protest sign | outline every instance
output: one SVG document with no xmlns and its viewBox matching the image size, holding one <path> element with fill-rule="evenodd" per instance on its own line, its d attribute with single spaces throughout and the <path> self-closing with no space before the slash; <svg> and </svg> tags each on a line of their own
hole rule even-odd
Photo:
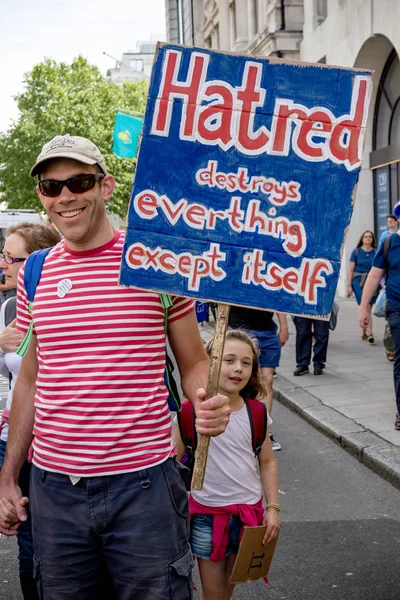
<svg viewBox="0 0 400 600">
<path fill-rule="evenodd" d="M 262 542 L 266 530 L 266 526 L 259 526 L 257 527 L 244 527 L 244 532 L 234 566 L 230 579 L 230 583 L 234 584 L 243 583 L 267 577 L 277 545 L 278 537 L 264 546 Z"/>
<path fill-rule="evenodd" d="M 207 307 L 207 303 L 203 302 L 196 301 L 196 316 L 198 323 L 204 323 L 207 319 L 208 308 Z"/>
<path fill-rule="evenodd" d="M 154 64 L 128 220 L 128 228 L 120 276 L 121 284 L 199 299 L 327 318 L 331 310 L 338 280 L 343 239 L 351 217 L 361 163 L 372 81 L 370 71 L 301 63 L 164 44 L 159 44 Z"/>
</svg>

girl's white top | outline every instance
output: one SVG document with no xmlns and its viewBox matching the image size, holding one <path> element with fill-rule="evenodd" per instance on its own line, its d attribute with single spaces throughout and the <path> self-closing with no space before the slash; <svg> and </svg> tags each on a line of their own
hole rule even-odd
<svg viewBox="0 0 400 600">
<path fill-rule="evenodd" d="M 8 379 L 10 373 L 12 377 L 11 382 L 11 387 L 8 393 L 6 407 L 9 411 L 11 408 L 14 386 L 21 366 L 22 358 L 14 352 L 4 352 L 0 347 L 0 373 Z M 11 298 L 3 303 L 0 310 L 0 334 L 5 330 L 5 307 Z M 7 442 L 9 425 L 5 423 L 0 435 L 0 439 Z"/>
<path fill-rule="evenodd" d="M 224 433 L 216 437 L 211 437 L 209 448 L 203 487 L 201 491 L 191 491 L 193 498 L 198 502 L 206 506 L 224 506 L 232 504 L 254 504 L 258 502 L 263 494 L 262 486 L 258 470 L 258 461 L 254 454 L 252 445 L 251 429 L 246 405 L 239 410 L 231 413 L 229 423 Z M 268 427 L 272 422 L 268 414 Z"/>
</svg>

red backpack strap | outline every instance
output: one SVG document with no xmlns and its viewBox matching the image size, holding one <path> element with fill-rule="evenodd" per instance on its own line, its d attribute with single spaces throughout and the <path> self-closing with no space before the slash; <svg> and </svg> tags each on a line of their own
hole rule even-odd
<svg viewBox="0 0 400 600">
<path fill-rule="evenodd" d="M 189 447 L 195 452 L 197 445 L 197 434 L 195 426 L 195 421 L 196 417 L 194 408 L 193 404 L 189 400 L 185 400 L 182 404 L 181 411 L 177 413 L 178 424 L 182 441 L 185 447 Z"/>
<path fill-rule="evenodd" d="M 252 436 L 252 445 L 253 451 L 256 457 L 261 451 L 261 447 L 265 440 L 267 433 L 267 410 L 265 405 L 262 401 L 250 399 L 244 399 L 248 413 Z"/>
</svg>

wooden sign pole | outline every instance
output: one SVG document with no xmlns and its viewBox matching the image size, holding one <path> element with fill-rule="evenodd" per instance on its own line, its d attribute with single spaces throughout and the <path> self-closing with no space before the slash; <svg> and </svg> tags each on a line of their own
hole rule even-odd
<svg viewBox="0 0 400 600">
<path fill-rule="evenodd" d="M 214 337 L 210 355 L 210 364 L 206 394 L 206 399 L 218 394 L 220 371 L 226 332 L 229 318 L 230 305 L 219 303 Z M 195 458 L 195 463 L 193 472 L 191 489 L 195 490 L 201 490 L 203 485 L 209 445 L 210 440 L 210 436 L 199 434 Z"/>
</svg>

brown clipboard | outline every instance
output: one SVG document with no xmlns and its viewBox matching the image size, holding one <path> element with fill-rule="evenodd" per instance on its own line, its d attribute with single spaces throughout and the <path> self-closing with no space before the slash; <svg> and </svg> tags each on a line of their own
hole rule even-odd
<svg viewBox="0 0 400 600">
<path fill-rule="evenodd" d="M 236 584 L 251 581 L 266 577 L 268 575 L 278 540 L 278 536 L 272 541 L 265 546 L 261 543 L 266 530 L 266 526 L 258 526 L 256 527 L 244 527 L 244 532 L 229 583 Z"/>
</svg>

